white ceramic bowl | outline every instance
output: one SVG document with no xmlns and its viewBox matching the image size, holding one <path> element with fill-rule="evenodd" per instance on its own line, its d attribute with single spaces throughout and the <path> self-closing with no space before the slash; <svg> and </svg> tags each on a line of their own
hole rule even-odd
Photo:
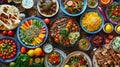
<svg viewBox="0 0 120 67">
<path fill-rule="evenodd" d="M 47 15 L 41 12 L 40 9 L 42 8 L 39 7 L 40 3 L 38 0 L 37 7 L 38 11 L 42 16 L 46 17 L 50 17 L 55 16 L 58 12 L 59 8 L 59 4 L 57 0 L 53 0 L 51 1 L 56 2 L 57 8 L 56 7 L 56 12 L 50 15 Z"/>
</svg>

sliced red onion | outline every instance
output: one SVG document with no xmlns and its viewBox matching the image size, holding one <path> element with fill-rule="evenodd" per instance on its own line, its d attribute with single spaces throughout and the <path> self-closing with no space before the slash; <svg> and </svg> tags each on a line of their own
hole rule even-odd
<svg viewBox="0 0 120 67">
<path fill-rule="evenodd" d="M 99 5 L 97 9 L 100 11 L 100 12 L 104 18 L 105 21 L 107 21 L 107 18 L 103 10 Z"/>
</svg>

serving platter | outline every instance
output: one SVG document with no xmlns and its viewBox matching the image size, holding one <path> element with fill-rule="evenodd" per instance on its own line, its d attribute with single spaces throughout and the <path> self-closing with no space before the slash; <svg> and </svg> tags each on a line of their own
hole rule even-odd
<svg viewBox="0 0 120 67">
<path fill-rule="evenodd" d="M 13 65 L 13 67 L 18 67 L 14 65 L 16 64 L 19 67 L 24 66 L 22 67 L 27 67 L 26 65 L 34 67 L 45 67 L 45 66 L 47 63 L 47 67 L 71 67 L 69 63 L 68 64 L 67 63 L 69 58 L 75 55 L 79 55 L 83 54 L 88 60 L 90 64 L 88 67 L 100 67 L 96 62 L 97 62 L 95 53 L 101 48 L 111 43 L 114 38 L 115 40 L 115 37 L 119 37 L 120 29 L 120 25 L 115 23 L 115 24 L 111 22 L 106 14 L 106 11 L 109 6 L 115 3 L 116 3 L 120 4 L 119 0 L 106 0 L 110 2 L 102 2 L 105 0 L 96 0 L 98 3 L 96 4 L 98 5 L 93 8 L 88 7 L 87 2 L 87 0 L 80 0 L 84 5 L 81 11 L 76 14 L 72 13 L 69 13 L 67 9 L 66 10 L 64 4 L 64 3 L 67 4 L 67 6 L 72 7 L 70 6 L 75 7 L 76 5 L 76 4 L 74 5 L 75 2 L 71 0 L 56 0 L 58 1 L 57 5 L 59 5 L 59 7 L 56 12 L 55 15 L 47 16 L 43 16 L 40 12 L 38 7 L 39 3 L 39 1 L 50 1 L 52 0 L 33 0 L 34 2 L 34 6 L 28 9 L 24 8 L 19 2 L 19 4 L 12 1 L 11 2 L 7 2 L 3 0 L 4 1 L 0 2 L 0 5 L 7 4 L 17 6 L 21 6 L 17 9 L 21 10 L 23 9 L 22 13 L 21 11 L 18 11 L 24 15 L 20 16 L 20 18 L 21 18 L 19 26 L 17 26 L 17 28 L 13 30 L 8 30 L 9 31 L 3 30 L 5 31 L 0 30 L 0 37 L 5 36 L 9 36 L 15 38 L 20 44 L 20 46 L 19 55 L 16 57 L 17 59 L 12 60 L 8 62 L 4 62 L 0 61 L 0 66 L 5 67 L 12 67 L 12 63 Z M 36 19 L 40 21 L 41 21 L 42 25 L 44 25 L 45 29 L 43 29 L 44 33 L 45 33 L 45 37 L 44 36 L 43 34 L 37 37 L 38 38 L 33 38 L 36 42 L 33 43 L 36 44 L 36 43 L 38 44 L 34 46 L 32 45 L 31 47 L 31 43 L 25 43 L 24 40 L 21 39 L 20 30 L 20 29 L 25 30 L 22 28 L 22 24 L 28 25 L 29 24 L 27 20 L 32 19 L 33 22 L 35 18 Z M 93 32 L 84 31 L 86 30 L 81 23 L 82 22 L 82 18 L 84 18 L 85 14 L 91 12 L 95 12 L 93 15 L 97 13 L 98 15 L 101 19 L 101 23 L 100 28 Z M 70 31 L 75 29 L 71 27 L 75 25 L 79 28 L 78 31 L 80 35 L 77 40 L 75 39 L 73 37 L 73 40 L 76 40 L 76 41 L 68 46 L 65 46 L 65 43 L 55 43 L 58 41 L 61 41 L 59 40 L 54 41 L 56 40 L 53 38 L 58 38 L 58 32 L 61 36 L 62 35 L 66 33 L 66 30 L 69 32 L 74 33 L 74 31 Z M 75 23 L 69 27 L 72 28 L 71 30 L 66 29 L 59 30 L 63 32 L 61 34 L 58 30 L 58 28 L 56 33 L 56 28 L 57 27 L 58 27 L 55 23 L 57 19 L 57 22 L 61 23 L 62 26 L 63 24 L 59 21 L 61 20 L 63 20 L 59 18 L 72 18 Z M 48 61 L 48 56 L 53 54 L 54 56 L 54 51 L 56 52 L 55 54 L 59 56 L 57 53 L 60 53 L 60 56 L 64 56 L 61 61 L 59 66 L 59 61 L 57 60 L 53 60 L 53 62 L 51 62 L 50 57 Z M 105 32 L 106 30 L 106 28 L 104 30 L 104 25 L 107 24 L 111 23 L 112 27 L 112 32 L 110 33 Z M 76 67 L 82 66 L 84 67 L 84 66 L 86 62 L 82 63 L 83 59 L 80 63 L 76 64 Z M 89 16 L 87 17 L 93 18 L 88 21 L 92 20 L 93 22 L 97 21 L 98 20 L 93 20 L 92 19 L 97 17 Z M 69 40 L 64 40 L 68 38 L 62 38 L 68 45 Z M 89 46 L 86 50 L 82 50 L 86 45 L 90 45 Z M 107 26 L 107 30 L 110 30 L 111 27 L 109 25 Z M 55 31 L 55 32 L 52 32 L 52 34 L 56 34 L 55 35 L 51 37 L 51 33 L 51 31 Z M 44 52 L 44 49 L 49 50 L 51 51 L 49 52 Z M 22 35 L 24 35 L 24 39 L 26 37 L 28 33 Z M 79 44 L 79 43 L 81 40 L 80 46 L 81 45 L 84 47 L 80 47 Z M 30 13 L 28 12 L 33 12 L 31 11 L 35 12 L 35 14 Z M 69 22 L 64 21 L 62 22 L 67 23 L 71 23 L 68 21 Z M 47 45 L 47 47 L 51 46 L 49 48 L 43 47 Z M 47 2 L 47 6 L 50 6 L 49 2 L 48 4 Z M 87 43 L 83 39 L 87 39 Z M 117 43 L 113 44 L 115 45 L 119 42 L 113 41 Z M 38 24 L 34 23 L 40 27 L 38 22 Z M 118 50 L 115 50 L 115 52 L 119 52 Z M 54 65 L 52 66 L 51 63 L 55 64 L 55 66 Z M 69 37 L 72 38 L 73 34 Z M 118 67 L 119 67 L 120 64 L 118 62 Z M 69 34 L 68 34 L 64 36 L 69 36 Z M 29 37 L 32 37 L 32 35 L 29 35 Z M 63 3 L 63 1 L 67 1 L 66 2 Z M 32 40 L 28 38 L 27 40 Z M 18 58 L 22 58 L 22 60 L 21 60 Z M 93 28 L 95 27 L 93 24 Z M 49 46 L 48 44 L 49 42 L 50 44 Z M 114 48 L 115 49 L 117 49 L 117 47 Z M 26 27 L 25 29 L 28 30 Z M 45 38 L 42 38 L 40 37 L 44 37 Z M 65 25 L 66 27 L 68 26 L 66 25 Z M 41 28 L 38 29 L 41 30 Z M 24 33 L 26 31 L 22 32 Z M 77 37 L 76 34 L 75 37 Z M 113 49 L 112 47 L 111 49 L 113 50 Z M 107 57 L 112 57 L 110 56 L 109 56 Z M 25 61 L 25 62 L 23 61 L 24 59 Z M 60 65 L 66 65 L 62 66 Z M 111 65 L 110 65 L 108 66 L 113 66 Z M 54 0 L 53 1 L 57 1 L 55 0 Z M 4 15 L 3 16 L 5 19 Z M 46 34 L 45 32 L 46 29 Z M 105 52 L 104 49 L 103 51 Z M 54 58 L 53 56 L 51 57 Z M 120 57 L 118 57 L 119 58 L 120 60 Z M 12 33 L 10 32 L 12 31 Z M 115 60 L 114 58 L 113 60 Z M 104 67 L 103 65 L 102 67 Z M 76 11 L 76 8 L 75 9 Z M 30 27 L 31 29 L 31 26 Z M 56 56 L 55 57 L 56 59 Z M 22 66 L 19 66 L 20 65 Z"/>
</svg>

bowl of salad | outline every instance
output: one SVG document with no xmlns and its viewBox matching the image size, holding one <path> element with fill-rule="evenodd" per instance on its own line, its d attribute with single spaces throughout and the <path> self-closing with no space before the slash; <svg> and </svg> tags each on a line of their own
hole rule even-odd
<svg viewBox="0 0 120 67">
<path fill-rule="evenodd" d="M 66 54 L 61 50 L 56 48 L 54 48 L 52 52 L 48 54 L 45 55 L 45 59 L 44 63 L 46 67 L 61 67 L 65 58 L 66 58 Z"/>
<path fill-rule="evenodd" d="M 44 43 L 45 43 L 46 40 L 48 36 L 48 29 L 46 25 L 43 21 L 42 19 L 35 17 L 29 17 L 27 18 L 22 21 L 17 29 L 17 35 L 18 39 L 22 45 L 28 48 L 35 48 L 40 46 Z"/>
<path fill-rule="evenodd" d="M 92 65 L 90 57 L 85 53 L 81 51 L 75 51 L 71 53 L 70 53 L 64 61 L 63 66 L 61 67 L 92 67 Z"/>
<path fill-rule="evenodd" d="M 118 3 L 114 2 L 114 3 L 108 6 L 105 12 L 107 16 L 107 19 L 114 24 L 120 24 L 120 3 Z"/>
<path fill-rule="evenodd" d="M 6 36 L 8 37 L 0 37 L 0 62 L 7 63 L 11 62 L 15 60 L 16 60 L 17 56 L 19 55 L 20 47 L 19 43 L 13 38 L 11 37 Z"/>
<path fill-rule="evenodd" d="M 82 14 L 86 9 L 87 5 L 87 0 L 60 0 L 60 4 L 62 11 L 66 14 L 70 16 L 78 16 Z"/>
</svg>

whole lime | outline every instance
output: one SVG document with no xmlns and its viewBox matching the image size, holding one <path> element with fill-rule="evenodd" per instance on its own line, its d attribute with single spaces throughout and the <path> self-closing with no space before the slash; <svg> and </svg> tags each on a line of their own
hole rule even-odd
<svg viewBox="0 0 120 67">
<path fill-rule="evenodd" d="M 15 67 L 16 62 L 15 64 L 15 62 L 10 62 L 9 67 Z"/>
</svg>

